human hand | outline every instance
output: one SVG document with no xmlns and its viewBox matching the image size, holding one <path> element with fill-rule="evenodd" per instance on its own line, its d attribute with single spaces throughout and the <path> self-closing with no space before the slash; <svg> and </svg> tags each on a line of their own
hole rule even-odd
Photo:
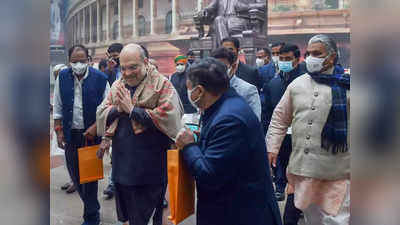
<svg viewBox="0 0 400 225">
<path fill-rule="evenodd" d="M 121 112 L 126 112 L 124 113 L 130 114 L 134 106 L 133 107 L 132 101 L 129 90 L 124 87 L 120 86 L 117 90 L 117 100 L 118 104 L 117 109 L 120 108 Z"/>
<path fill-rule="evenodd" d="M 94 124 L 88 128 L 83 134 L 83 137 L 84 135 L 86 139 L 87 137 L 87 140 L 92 141 L 94 141 L 94 139 L 97 135 L 97 129 L 96 124 Z"/>
<path fill-rule="evenodd" d="M 178 149 L 182 149 L 187 145 L 195 142 L 194 135 L 192 131 L 190 129 L 186 128 L 181 128 L 181 130 L 179 131 L 175 142 Z"/>
<path fill-rule="evenodd" d="M 61 149 L 65 149 L 65 140 L 64 136 L 63 131 L 58 131 L 57 133 L 56 131 L 57 141 L 58 147 Z"/>
<path fill-rule="evenodd" d="M 104 155 L 105 151 L 107 151 L 108 152 L 110 148 L 111 144 L 111 140 L 107 138 L 106 138 L 102 140 L 99 147 L 98 151 L 96 153 L 97 158 L 102 159 Z"/>
<path fill-rule="evenodd" d="M 113 58 L 107 53 L 106 54 L 108 58 L 107 63 L 107 68 L 110 72 L 111 71 L 115 68 L 117 64 Z"/>
<path fill-rule="evenodd" d="M 277 153 L 268 152 L 267 155 L 268 153 L 268 160 L 271 168 L 274 167 L 276 167 L 276 163 L 278 155 Z"/>
</svg>

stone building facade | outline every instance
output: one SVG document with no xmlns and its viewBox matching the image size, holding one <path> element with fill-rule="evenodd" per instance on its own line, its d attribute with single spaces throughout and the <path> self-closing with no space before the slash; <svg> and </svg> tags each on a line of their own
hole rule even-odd
<svg viewBox="0 0 400 225">
<path fill-rule="evenodd" d="M 152 58 L 158 60 L 160 72 L 171 75 L 174 71 L 173 58 L 179 54 L 184 54 L 188 51 L 190 38 L 197 36 L 192 17 L 195 13 L 209 4 L 213 0 L 71 0 L 66 22 L 66 47 L 79 43 L 83 44 L 90 49 L 90 53 L 96 61 L 105 58 L 106 49 L 111 43 L 118 42 L 125 44 L 130 43 L 140 43 L 147 47 Z M 278 41 L 291 42 L 299 45 L 304 53 L 307 40 L 313 35 L 320 33 L 332 34 L 338 42 L 341 56 L 341 63 L 347 67 L 350 67 L 350 0 L 268 0 L 268 35 L 270 42 Z"/>
</svg>

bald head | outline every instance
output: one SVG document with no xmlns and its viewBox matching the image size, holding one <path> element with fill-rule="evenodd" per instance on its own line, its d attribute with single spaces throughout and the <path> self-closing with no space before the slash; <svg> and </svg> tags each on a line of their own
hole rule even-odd
<svg viewBox="0 0 400 225">
<path fill-rule="evenodd" d="M 127 44 L 122 50 L 120 54 L 120 60 L 121 70 L 122 76 L 128 85 L 133 86 L 137 86 L 143 79 L 146 74 L 146 68 L 148 64 L 148 60 L 145 56 L 143 48 L 139 45 L 135 44 Z"/>
<path fill-rule="evenodd" d="M 134 44 L 127 44 L 122 50 L 120 54 L 120 57 L 125 56 L 132 57 L 132 56 L 136 57 L 140 57 L 143 62 L 145 58 L 146 58 L 145 53 L 143 49 L 140 45 Z"/>
</svg>

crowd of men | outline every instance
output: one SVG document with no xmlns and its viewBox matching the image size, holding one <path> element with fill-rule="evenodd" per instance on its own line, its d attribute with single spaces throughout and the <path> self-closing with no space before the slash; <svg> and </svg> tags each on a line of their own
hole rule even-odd
<svg viewBox="0 0 400 225">
<path fill-rule="evenodd" d="M 168 77 L 158 71 L 157 61 L 151 59 L 146 47 L 135 44 L 124 45 L 116 43 L 109 46 L 106 57 L 95 66 L 90 66 L 88 50 L 82 45 L 75 45 L 68 50 L 69 66 L 58 65 L 55 69 L 54 107 L 53 116 L 58 147 L 64 149 L 67 168 L 72 181 L 61 189 L 76 189 L 84 205 L 83 225 L 100 225 L 100 206 L 97 195 L 98 181 L 80 185 L 77 149 L 85 145 L 101 144 L 97 154 L 100 159 L 111 149 L 112 169 L 108 185 L 104 192 L 107 200 L 115 197 L 118 222 L 139 225 L 147 225 L 151 219 L 154 225 L 162 225 L 163 208 L 167 207 L 165 196 L 167 185 L 167 149 L 179 148 L 185 164 L 196 181 L 197 203 L 197 225 L 243 225 L 253 224 L 296 225 L 302 216 L 307 225 L 350 224 L 350 158 L 348 133 L 350 77 L 338 63 L 338 51 L 335 41 L 327 35 L 316 35 L 309 40 L 304 61 L 298 46 L 288 43 L 275 43 L 256 52 L 256 68 L 239 60 L 240 41 L 232 36 L 221 40 L 220 48 L 213 49 L 209 57 L 196 60 L 192 51 L 175 57 L 176 72 Z M 282 219 L 277 202 L 286 199 L 286 203 Z M 188 128 L 195 123 L 196 129 Z"/>
</svg>

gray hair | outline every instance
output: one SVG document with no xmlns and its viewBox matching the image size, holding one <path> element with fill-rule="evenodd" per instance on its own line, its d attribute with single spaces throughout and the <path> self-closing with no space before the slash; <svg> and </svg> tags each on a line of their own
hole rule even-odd
<svg viewBox="0 0 400 225">
<path fill-rule="evenodd" d="M 143 62 L 145 58 L 147 58 L 146 55 L 146 54 L 144 50 L 141 46 L 139 46 L 140 48 L 139 52 L 140 50 L 140 57 Z"/>
<path fill-rule="evenodd" d="M 315 43 L 320 43 L 324 44 L 324 45 L 330 54 L 334 52 L 337 53 L 338 53 L 337 44 L 336 46 L 336 41 L 330 37 L 326 35 L 321 34 L 313 36 L 310 40 L 309 39 L 308 45 Z"/>
<path fill-rule="evenodd" d="M 308 45 L 315 43 L 322 43 L 325 47 L 329 53 L 330 56 L 332 53 L 336 53 L 336 55 L 334 63 L 335 65 L 338 63 L 339 57 L 339 53 L 337 48 L 336 41 L 332 38 L 326 35 L 321 34 L 313 36 L 310 40 L 309 39 Z"/>
</svg>

